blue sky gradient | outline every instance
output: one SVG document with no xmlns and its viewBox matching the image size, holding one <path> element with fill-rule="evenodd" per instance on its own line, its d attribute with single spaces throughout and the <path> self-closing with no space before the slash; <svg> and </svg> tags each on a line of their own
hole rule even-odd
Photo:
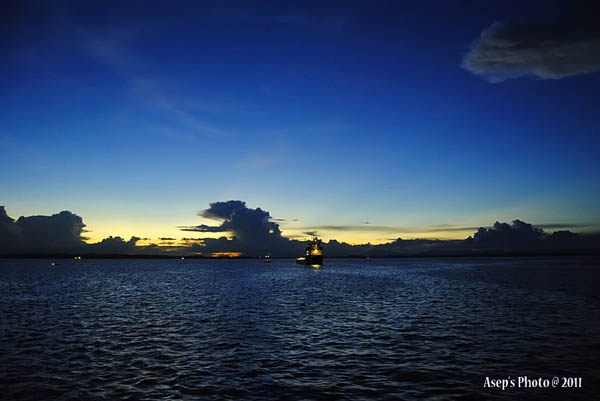
<svg viewBox="0 0 600 401">
<path fill-rule="evenodd" d="M 591 73 L 550 80 L 529 76 L 492 83 L 460 66 L 465 55 L 484 30 L 497 21 L 560 18 L 567 3 L 543 2 L 480 4 L 457 2 L 452 4 L 384 2 L 280 3 L 212 2 L 169 4 L 143 2 L 119 3 L 17 2 L 9 6 L 3 23 L 1 47 L 6 58 L 0 67 L 0 136 L 3 146 L 0 168 L 1 200 L 10 216 L 54 213 L 67 209 L 82 216 L 94 240 L 109 235 L 150 237 L 182 235 L 176 226 L 203 223 L 195 213 L 217 200 L 241 199 L 288 221 L 281 224 L 284 235 L 299 235 L 312 227 L 356 225 L 356 229 L 321 230 L 322 236 L 357 242 L 382 242 L 398 236 L 465 237 L 464 232 L 428 233 L 431 227 L 442 225 L 472 227 L 516 218 L 536 224 L 592 225 L 600 222 L 598 203 L 600 196 L 599 73 Z M 360 228 L 367 223 L 392 229 L 379 232 Z"/>
</svg>

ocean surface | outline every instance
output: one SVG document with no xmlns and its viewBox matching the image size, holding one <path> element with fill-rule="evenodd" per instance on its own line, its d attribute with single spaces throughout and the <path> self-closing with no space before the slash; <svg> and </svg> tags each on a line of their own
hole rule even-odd
<svg viewBox="0 0 600 401">
<path fill-rule="evenodd" d="M 50 260 L 0 260 L 0 399 L 13 400 L 225 399 L 238 400 L 287 399 L 409 400 L 482 399 L 600 399 L 600 259 L 591 257 L 560 257 L 552 258 L 330 259 L 319 269 L 295 265 L 293 260 L 280 259 L 268 264 L 250 260 L 57 260 L 53 268 Z M 485 380 L 508 379 L 560 379 L 558 388 L 485 388 Z M 563 378 L 581 378 L 581 388 L 561 388 Z"/>
</svg>

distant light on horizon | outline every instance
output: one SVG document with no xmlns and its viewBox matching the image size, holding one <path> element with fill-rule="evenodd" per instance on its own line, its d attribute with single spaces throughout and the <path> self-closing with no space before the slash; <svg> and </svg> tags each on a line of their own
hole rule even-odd
<svg viewBox="0 0 600 401">
<path fill-rule="evenodd" d="M 234 258 L 242 256 L 242 253 L 240 252 L 213 252 L 212 254 L 211 252 L 211 257 L 215 258 L 222 257 Z"/>
</svg>

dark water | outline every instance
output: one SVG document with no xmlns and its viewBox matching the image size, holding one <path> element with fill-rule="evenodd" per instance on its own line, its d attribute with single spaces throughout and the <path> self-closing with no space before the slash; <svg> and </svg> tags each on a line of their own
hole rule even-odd
<svg viewBox="0 0 600 401">
<path fill-rule="evenodd" d="M 292 260 L 274 260 L 271 265 L 247 260 L 137 260 L 60 261 L 53 269 L 47 260 L 0 260 L 0 398 L 9 400 L 94 399 L 392 399 L 600 399 L 600 260 L 592 258 L 499 259 L 330 260 L 319 270 L 294 265 Z M 582 389 L 483 388 L 486 376 L 493 379 L 518 378 L 582 377 Z"/>
</svg>

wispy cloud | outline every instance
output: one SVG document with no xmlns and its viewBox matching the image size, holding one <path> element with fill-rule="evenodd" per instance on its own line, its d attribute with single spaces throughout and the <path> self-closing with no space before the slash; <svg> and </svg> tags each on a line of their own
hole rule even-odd
<svg viewBox="0 0 600 401">
<path fill-rule="evenodd" d="M 84 31 L 82 35 L 81 48 L 83 52 L 109 66 L 122 75 L 127 79 L 132 94 L 142 100 L 146 105 L 167 115 L 178 125 L 201 135 L 233 136 L 231 132 L 214 126 L 197 116 L 192 110 L 198 107 L 195 102 L 193 108 L 188 109 L 165 94 L 158 80 L 148 76 L 149 69 L 143 59 L 135 55 L 131 48 L 133 43 L 140 40 L 138 30 L 132 28 L 125 30 L 110 26 L 95 32 Z"/>
<path fill-rule="evenodd" d="M 488 229 L 494 227 L 489 225 L 485 226 L 461 226 L 450 224 L 443 224 L 426 227 L 405 227 L 383 226 L 368 224 L 366 222 L 360 225 L 326 225 L 314 226 L 292 227 L 296 230 L 308 230 L 304 232 L 316 232 L 319 230 L 323 231 L 374 232 L 403 233 L 417 233 L 421 234 L 449 232 L 474 232 L 481 228 Z M 547 224 L 533 224 L 534 227 L 542 229 L 571 229 L 593 227 L 598 226 L 595 224 L 566 223 L 549 223 Z"/>
<path fill-rule="evenodd" d="M 230 132 L 215 127 L 203 121 L 189 112 L 182 109 L 164 98 L 162 98 L 156 105 L 161 109 L 171 113 L 177 120 L 180 124 L 192 129 L 193 130 L 198 133 L 222 136 L 233 136 Z M 154 95 L 161 96 L 156 94 Z"/>
<path fill-rule="evenodd" d="M 402 229 L 395 227 L 384 226 L 380 226 L 369 224 L 364 224 L 360 225 L 323 225 L 315 226 L 293 227 L 298 230 L 319 231 L 362 231 L 385 232 L 406 232 Z"/>
<path fill-rule="evenodd" d="M 347 25 L 350 19 L 350 15 L 344 14 L 316 15 L 314 12 L 297 7 L 291 10 L 282 3 L 284 6 L 277 9 L 271 7 L 261 10 L 257 7 L 249 7 L 243 4 L 241 5 L 220 4 L 212 8 L 211 17 L 218 20 L 236 21 L 245 23 L 264 24 L 272 23 L 286 25 L 301 26 L 317 30 L 332 31 L 339 31 Z"/>
<path fill-rule="evenodd" d="M 127 43 L 133 39 L 135 35 L 134 31 L 111 28 L 96 33 L 84 32 L 81 35 L 81 46 L 83 51 L 103 63 L 108 65 L 122 73 L 131 74 L 136 70 L 142 68 L 138 59 L 133 56 L 131 52 L 127 48 Z"/>
<path fill-rule="evenodd" d="M 176 123 L 197 133 L 221 136 L 234 136 L 231 132 L 216 127 L 206 122 L 199 118 L 193 113 L 185 109 L 169 98 L 160 87 L 158 81 L 150 78 L 135 77 L 130 80 L 131 91 L 152 108 L 166 112 Z"/>
<path fill-rule="evenodd" d="M 577 228 L 581 228 L 596 227 L 599 225 L 590 223 L 589 224 L 573 223 L 550 223 L 548 224 L 534 224 L 534 227 L 545 229 L 558 229 Z"/>
</svg>

